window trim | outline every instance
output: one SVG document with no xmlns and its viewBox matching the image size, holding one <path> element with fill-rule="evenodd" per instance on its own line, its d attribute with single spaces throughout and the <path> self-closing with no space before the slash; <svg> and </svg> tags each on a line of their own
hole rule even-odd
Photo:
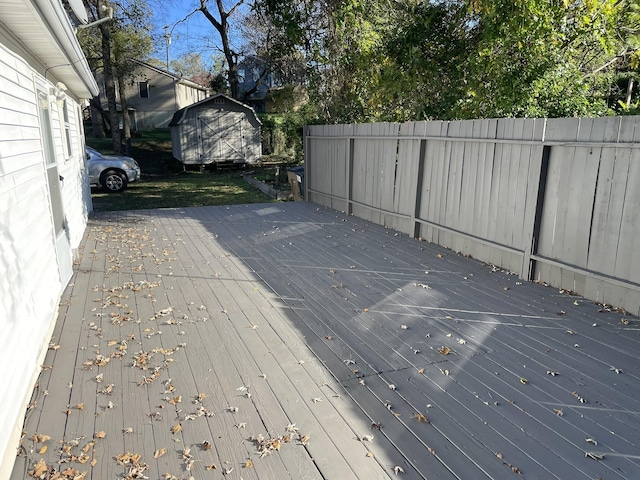
<svg viewBox="0 0 640 480">
<path fill-rule="evenodd" d="M 138 81 L 138 93 L 140 98 L 149 98 L 150 96 L 150 91 L 149 82 L 147 81 Z M 145 94 L 143 96 L 143 85 L 144 87 L 144 92 Z"/>
</svg>

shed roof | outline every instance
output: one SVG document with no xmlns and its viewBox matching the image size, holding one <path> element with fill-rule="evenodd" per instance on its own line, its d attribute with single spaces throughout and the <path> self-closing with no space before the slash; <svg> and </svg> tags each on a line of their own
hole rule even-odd
<svg viewBox="0 0 640 480">
<path fill-rule="evenodd" d="M 139 60 L 135 59 L 131 59 L 131 61 L 141 66 L 149 69 L 166 76 L 178 82 L 189 86 L 193 88 L 199 89 L 205 91 L 209 90 L 209 88 L 196 82 L 195 82 L 184 77 L 180 74 L 171 72 L 169 71 Z"/>
<path fill-rule="evenodd" d="M 175 112 L 168 126 L 173 126 L 180 125 L 183 121 L 189 109 L 198 107 L 213 101 L 218 98 L 222 98 L 231 103 L 238 105 L 257 121 L 260 125 L 261 122 L 253 109 L 249 106 L 222 93 L 217 94 L 195 103 L 187 106 Z"/>
</svg>

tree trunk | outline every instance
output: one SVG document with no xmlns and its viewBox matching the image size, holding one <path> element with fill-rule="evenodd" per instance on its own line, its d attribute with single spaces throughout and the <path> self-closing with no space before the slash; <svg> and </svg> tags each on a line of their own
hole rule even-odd
<svg viewBox="0 0 640 480">
<path fill-rule="evenodd" d="M 626 97 L 626 106 L 627 110 L 630 109 L 632 96 L 634 81 L 633 77 L 630 77 L 628 80 L 627 92 Z"/>
<path fill-rule="evenodd" d="M 105 85 L 105 90 L 108 106 L 113 148 L 114 153 L 120 153 L 121 147 L 121 139 L 117 112 L 116 91 L 115 83 L 113 73 L 113 67 L 111 61 L 111 30 L 110 21 L 99 25 L 101 35 L 101 39 L 103 63 L 103 69 Z M 101 7 L 97 10 L 102 12 Z"/>
<path fill-rule="evenodd" d="M 90 112 L 92 127 L 92 133 L 94 137 L 99 138 L 105 138 L 105 128 L 104 121 L 102 115 L 102 109 L 100 103 L 100 95 L 92 98 L 90 102 Z"/>
<path fill-rule="evenodd" d="M 207 4 L 207 0 L 200 0 L 200 10 L 219 33 L 222 45 L 223 54 L 228 65 L 228 80 L 230 88 L 231 97 L 235 99 L 239 99 L 239 84 L 237 62 L 238 54 L 231 48 L 229 36 L 229 24 L 228 19 L 235 11 L 239 7 L 244 3 L 244 0 L 239 0 L 229 9 L 225 11 L 224 2 L 221 0 L 216 0 L 217 9 L 220 16 L 220 22 L 215 18 L 208 9 Z"/>
<path fill-rule="evenodd" d="M 130 123 L 130 119 L 127 104 L 125 86 L 125 80 L 119 77 L 118 82 L 119 94 L 123 120 L 123 130 L 122 134 L 124 137 L 124 145 L 125 151 L 124 153 L 128 156 L 132 156 L 131 133 Z"/>
</svg>

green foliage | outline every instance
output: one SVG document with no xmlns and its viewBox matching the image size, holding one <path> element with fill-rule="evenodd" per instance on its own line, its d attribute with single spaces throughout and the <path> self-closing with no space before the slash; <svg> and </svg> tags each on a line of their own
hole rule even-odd
<svg viewBox="0 0 640 480">
<path fill-rule="evenodd" d="M 312 104 L 307 104 L 296 110 L 291 110 L 285 113 L 277 114 L 258 114 L 262 123 L 262 143 L 264 155 L 273 155 L 293 160 L 301 160 L 303 152 L 303 126 L 308 125 L 322 123 L 317 111 Z"/>
<path fill-rule="evenodd" d="M 290 49 L 303 53 L 308 65 L 309 96 L 320 117 L 327 122 L 389 121 L 524 116 L 606 115 L 621 107 L 611 93 L 617 73 L 627 71 L 637 75 L 640 64 L 640 5 L 633 0 L 459 0 L 437 1 L 405 0 L 336 0 L 329 2 L 318 0 L 265 0 L 260 2 L 266 15 L 287 34 Z"/>
</svg>

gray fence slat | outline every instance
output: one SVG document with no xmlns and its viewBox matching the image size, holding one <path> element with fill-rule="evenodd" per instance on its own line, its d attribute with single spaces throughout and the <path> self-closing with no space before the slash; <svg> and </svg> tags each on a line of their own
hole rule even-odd
<svg viewBox="0 0 640 480">
<path fill-rule="evenodd" d="M 497 119 L 319 126 L 306 127 L 305 150 L 309 191 L 308 199 L 440 244 L 517 273 L 524 278 L 531 278 L 569 289 L 600 301 L 617 301 L 634 312 L 640 313 L 640 250 L 640 220 L 637 214 L 640 200 L 640 117 L 609 117 L 596 119 L 576 118 L 550 119 Z M 548 152 L 548 170 L 542 171 L 544 152 Z"/>
</svg>

